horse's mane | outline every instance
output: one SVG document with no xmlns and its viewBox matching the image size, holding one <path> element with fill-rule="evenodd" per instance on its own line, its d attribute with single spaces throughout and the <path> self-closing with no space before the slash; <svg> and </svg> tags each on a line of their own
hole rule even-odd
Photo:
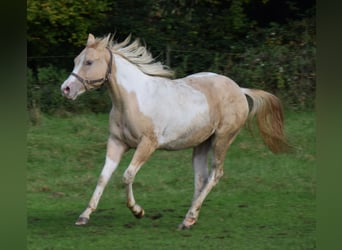
<svg viewBox="0 0 342 250">
<path fill-rule="evenodd" d="M 138 67 L 143 73 L 153 76 L 158 76 L 162 77 L 171 78 L 174 74 L 174 72 L 160 62 L 155 60 L 145 46 L 141 44 L 139 39 L 134 40 L 136 41 L 131 42 L 131 34 L 123 41 L 119 43 L 117 41 L 113 41 L 114 36 L 109 35 L 108 36 L 97 41 L 101 43 L 101 40 L 107 40 L 107 47 L 117 54 L 121 56 Z"/>
</svg>

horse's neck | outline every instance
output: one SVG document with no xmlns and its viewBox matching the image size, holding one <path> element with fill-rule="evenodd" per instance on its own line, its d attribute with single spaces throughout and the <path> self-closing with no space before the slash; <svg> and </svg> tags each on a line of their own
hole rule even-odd
<svg viewBox="0 0 342 250">
<path fill-rule="evenodd" d="M 116 74 L 116 80 L 118 84 L 119 84 L 129 92 L 133 91 L 135 92 L 140 90 L 138 89 L 144 89 L 144 85 L 151 80 L 151 76 L 149 76 L 145 74 L 135 65 L 123 58 L 119 56 L 115 56 Z"/>
<path fill-rule="evenodd" d="M 112 99 L 113 105 L 117 108 L 124 107 L 125 103 L 129 102 L 129 93 L 133 93 L 137 94 L 146 91 L 146 85 L 150 82 L 152 77 L 145 74 L 141 71 L 134 65 L 121 57 L 122 56 L 115 55 L 114 58 L 115 65 L 115 69 L 113 72 L 112 78 L 110 82 L 110 94 Z"/>
</svg>

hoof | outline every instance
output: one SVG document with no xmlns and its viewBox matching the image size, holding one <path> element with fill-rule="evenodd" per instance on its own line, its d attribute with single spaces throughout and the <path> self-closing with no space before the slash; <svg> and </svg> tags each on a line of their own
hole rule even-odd
<svg viewBox="0 0 342 250">
<path fill-rule="evenodd" d="M 178 231 L 182 230 L 186 230 L 190 229 L 191 226 L 189 225 L 190 226 L 185 225 L 182 223 L 178 226 L 177 230 L 180 230 Z"/>
<path fill-rule="evenodd" d="M 134 216 L 139 219 L 141 219 L 144 215 L 145 214 L 143 209 L 140 209 L 142 210 L 138 213 L 134 213 Z"/>
<path fill-rule="evenodd" d="M 194 225 L 196 223 L 196 219 L 194 218 L 189 218 L 185 219 L 178 227 L 178 230 L 181 230 L 190 229 L 192 225 Z"/>
<path fill-rule="evenodd" d="M 88 223 L 89 219 L 84 217 L 79 217 L 75 224 L 76 225 L 86 225 Z"/>
</svg>

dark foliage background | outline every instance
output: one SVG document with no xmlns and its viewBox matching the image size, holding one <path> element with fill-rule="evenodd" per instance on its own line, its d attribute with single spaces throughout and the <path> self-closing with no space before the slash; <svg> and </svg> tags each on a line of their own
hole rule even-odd
<svg viewBox="0 0 342 250">
<path fill-rule="evenodd" d="M 32 117 L 38 117 L 40 112 L 63 115 L 87 112 L 108 112 L 110 108 L 110 100 L 104 88 L 82 96 L 72 103 L 62 98 L 60 92 L 60 86 L 73 68 L 73 59 L 84 46 L 88 33 L 92 33 L 96 36 L 103 36 L 109 33 L 115 33 L 118 41 L 130 34 L 135 38 L 141 38 L 155 57 L 175 70 L 177 78 L 200 71 L 211 71 L 226 75 L 236 81 L 240 86 L 263 89 L 279 96 L 286 108 L 298 110 L 311 109 L 315 108 L 316 76 L 315 72 L 316 42 L 315 1 L 309 0 L 294 1 L 270 0 L 226 0 L 222 1 L 212 0 L 119 0 L 115 1 L 103 0 L 71 1 L 67 0 L 53 1 L 27 0 L 27 9 L 28 66 L 27 73 L 28 102 L 27 107 Z"/>
</svg>

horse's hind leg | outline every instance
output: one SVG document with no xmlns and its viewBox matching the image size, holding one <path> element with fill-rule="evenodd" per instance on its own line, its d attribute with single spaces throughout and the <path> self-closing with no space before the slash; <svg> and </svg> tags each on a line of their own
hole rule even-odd
<svg viewBox="0 0 342 250">
<path fill-rule="evenodd" d="M 221 137 L 215 136 L 213 139 L 212 144 L 213 156 L 210 174 L 205 185 L 202 189 L 197 198 L 193 200 L 192 205 L 188 211 L 183 222 L 179 225 L 179 229 L 185 229 L 189 228 L 194 224 L 195 224 L 198 218 L 199 212 L 203 202 L 213 187 L 217 184 L 219 180 L 223 175 L 223 168 L 225 156 L 228 149 L 231 143 L 232 143 L 238 132 L 238 131 L 228 134 L 228 136 Z"/>
<path fill-rule="evenodd" d="M 211 140 L 210 138 L 197 146 L 193 149 L 193 153 L 192 160 L 194 172 L 194 192 L 193 201 L 195 201 L 199 195 L 203 188 L 207 182 L 208 176 L 208 154 L 210 150 L 211 146 Z"/>
</svg>

